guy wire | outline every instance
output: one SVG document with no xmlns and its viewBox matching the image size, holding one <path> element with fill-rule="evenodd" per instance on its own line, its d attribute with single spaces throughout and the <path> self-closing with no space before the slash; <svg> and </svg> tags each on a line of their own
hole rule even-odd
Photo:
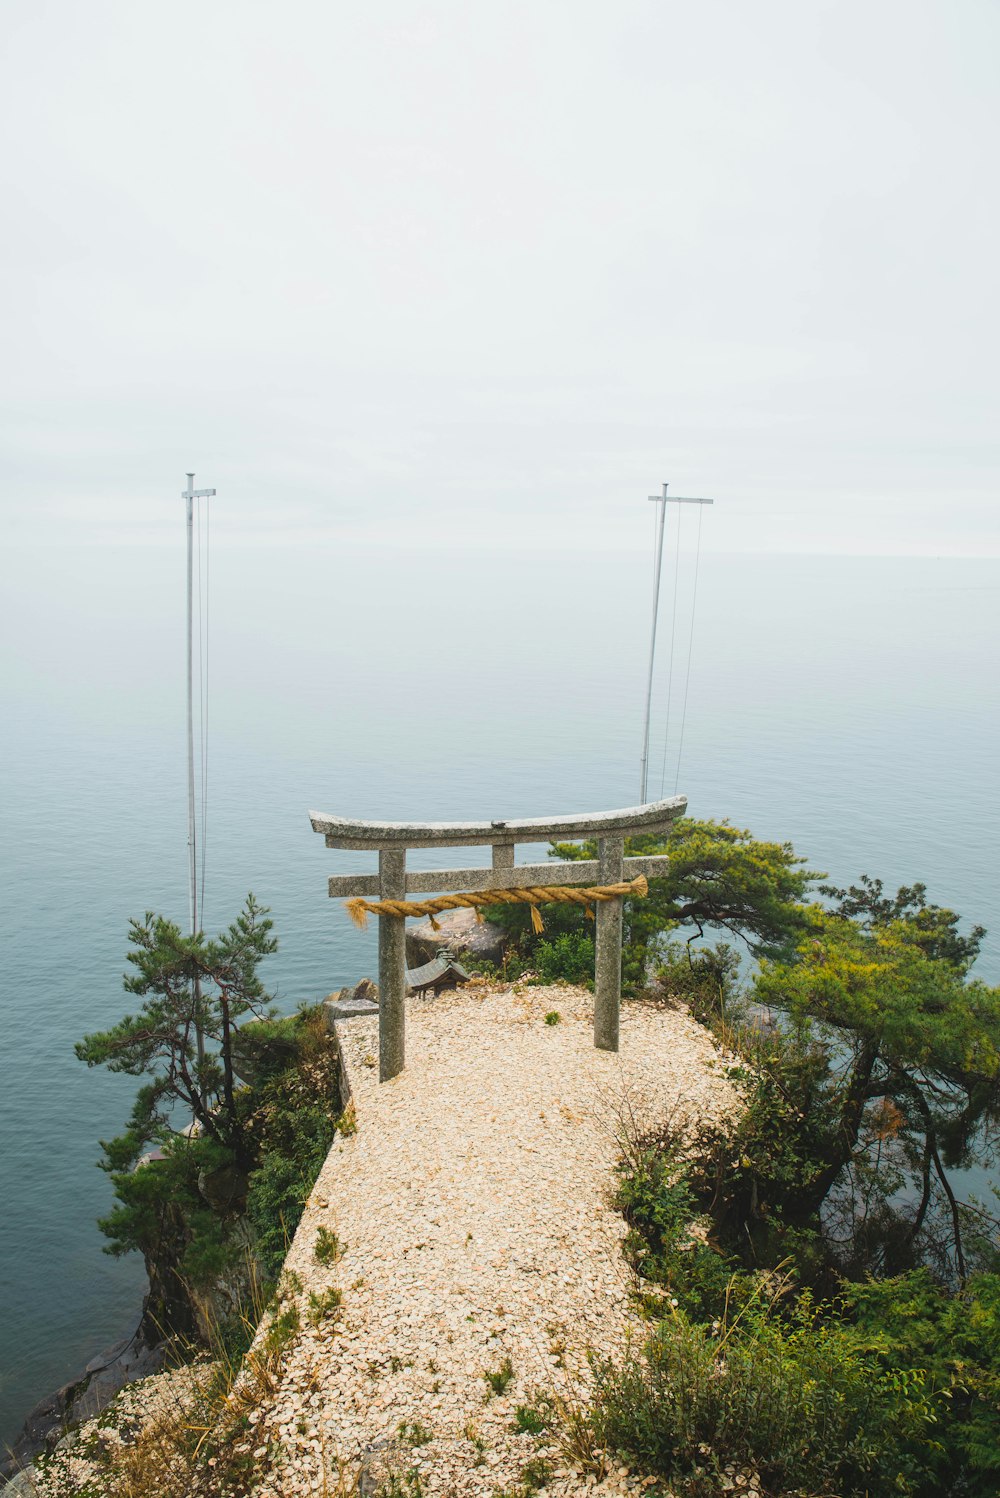
<svg viewBox="0 0 1000 1498">
<path fill-rule="evenodd" d="M 674 791 L 676 793 L 680 778 L 681 758 L 683 748 L 693 649 L 693 641 L 698 583 L 703 512 L 703 506 L 698 506 L 698 524 L 689 641 L 682 710 Z"/>
<path fill-rule="evenodd" d="M 666 712 L 666 720 L 661 773 L 660 796 L 662 797 L 664 784 L 669 734 L 676 624 L 677 604 L 679 577 L 681 516 L 681 507 L 677 506 L 678 517 L 674 583 L 673 591 Z"/>
</svg>

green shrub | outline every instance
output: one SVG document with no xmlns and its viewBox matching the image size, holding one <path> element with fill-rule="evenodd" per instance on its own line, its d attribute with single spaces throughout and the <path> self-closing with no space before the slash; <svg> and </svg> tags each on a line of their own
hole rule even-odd
<svg viewBox="0 0 1000 1498">
<path fill-rule="evenodd" d="M 252 1226 L 258 1254 L 266 1275 L 276 1276 L 284 1259 L 288 1245 L 301 1217 L 305 1202 L 328 1152 L 334 1130 L 328 1111 L 317 1104 L 294 1113 L 275 1112 L 267 1138 L 272 1142 L 256 1170 L 251 1173 L 247 1201 L 247 1216 Z"/>
<path fill-rule="evenodd" d="M 518 1405 L 515 1411 L 514 1426 L 519 1433 L 539 1435 L 552 1426 L 553 1420 L 552 1409 L 545 1396 L 542 1396 L 529 1405 Z"/>
<path fill-rule="evenodd" d="M 343 1250 L 336 1232 L 330 1230 L 324 1224 L 318 1228 L 314 1249 L 314 1258 L 325 1267 L 332 1267 L 340 1258 Z"/>
<path fill-rule="evenodd" d="M 697 1126 L 693 1136 L 672 1125 L 634 1145 L 628 1168 L 643 1177 L 631 1188 L 636 1201 L 624 1204 L 631 1225 L 649 1240 L 646 1246 L 655 1254 L 660 1248 L 656 1216 L 659 1191 L 673 1180 L 683 1156 L 686 1187 L 692 1199 L 691 1217 L 704 1213 L 712 1242 L 733 1266 L 752 1270 L 777 1267 L 794 1258 L 798 1279 L 831 1294 L 837 1289 L 835 1266 L 826 1250 L 817 1213 L 800 1209 L 836 1137 L 839 1114 L 826 1083 L 830 1058 L 821 1046 L 795 1033 L 746 1031 L 741 1036 L 746 1062 L 736 1070 L 745 1103 L 734 1121 Z M 645 1155 L 645 1164 L 637 1167 L 636 1156 Z"/>
<path fill-rule="evenodd" d="M 309 1308 L 308 1317 L 311 1325 L 317 1326 L 326 1319 L 334 1314 L 341 1308 L 343 1299 L 342 1291 L 338 1288 L 332 1287 L 320 1293 L 310 1291 L 308 1297 Z"/>
<path fill-rule="evenodd" d="M 815 1224 L 796 1222 L 790 1208 L 813 1174 L 832 1120 L 821 1084 L 825 1061 L 794 1036 L 758 1037 L 743 1077 L 748 1105 L 729 1132 L 709 1126 L 685 1141 L 675 1130 L 632 1144 L 621 1168 L 617 1202 L 629 1225 L 625 1249 L 644 1278 L 664 1286 L 678 1314 L 662 1326 L 642 1357 L 603 1371 L 596 1439 L 612 1439 L 652 1471 L 682 1479 L 693 1493 L 703 1443 L 723 1460 L 756 1462 L 772 1492 L 794 1491 L 815 1460 L 809 1493 L 939 1495 L 990 1498 L 1000 1489 L 1000 1274 L 979 1271 L 961 1287 L 945 1285 L 926 1269 L 850 1285 L 835 1275 Z M 760 1300 L 781 1277 L 785 1294 L 762 1313 Z M 799 1427 L 809 1447 L 796 1448 Z M 740 1411 L 759 1411 L 741 1424 Z"/>
<path fill-rule="evenodd" d="M 488 1371 L 483 1375 L 492 1392 L 498 1395 L 504 1395 L 514 1378 L 514 1371 L 510 1357 L 505 1357 L 497 1369 Z"/>
<path fill-rule="evenodd" d="M 562 981 L 593 987 L 595 951 L 593 937 L 583 932 L 567 933 L 556 936 L 553 940 L 545 939 L 540 940 L 532 955 L 533 964 L 540 979 L 548 983 Z"/>
<path fill-rule="evenodd" d="M 683 1309 L 695 1319 L 710 1319 L 722 1313 L 737 1265 L 715 1249 L 703 1235 L 708 1219 L 699 1219 L 694 1195 L 672 1154 L 651 1149 L 636 1152 L 621 1172 L 615 1203 L 631 1227 L 623 1248 L 635 1268 L 644 1278 L 665 1286 Z"/>
<path fill-rule="evenodd" d="M 430 1427 L 423 1424 L 418 1420 L 400 1422 L 397 1428 L 400 1439 L 410 1446 L 415 1447 L 426 1444 L 433 1440 L 434 1432 Z"/>
<path fill-rule="evenodd" d="M 935 1416 L 921 1370 L 888 1371 L 842 1327 L 819 1321 L 806 1297 L 799 1301 L 789 1322 L 757 1297 L 717 1336 L 679 1311 L 658 1327 L 641 1352 L 619 1365 L 598 1361 L 592 1427 L 596 1442 L 626 1455 L 648 1472 L 661 1474 L 690 1492 L 727 1462 L 755 1466 L 770 1494 L 795 1492 L 885 1495 L 913 1491 L 917 1474 L 911 1448 L 925 1436 Z"/>
<path fill-rule="evenodd" d="M 520 1476 L 524 1492 L 529 1496 L 546 1486 L 553 1474 L 553 1467 L 548 1461 L 541 1457 L 534 1457 L 527 1462 L 522 1469 Z"/>
<path fill-rule="evenodd" d="M 914 1365 L 927 1369 L 928 1388 L 936 1393 L 943 1410 L 938 1441 L 914 1453 L 925 1464 L 927 1493 L 950 1490 L 974 1498 L 992 1498 L 1000 1488 L 1000 1275 L 975 1274 L 959 1293 L 951 1293 L 922 1268 L 896 1278 L 847 1287 L 844 1292 L 845 1311 L 853 1318 L 857 1342 L 876 1358 L 880 1367 L 894 1374 Z"/>
<path fill-rule="evenodd" d="M 298 1306 L 293 1303 L 275 1312 L 268 1327 L 264 1342 L 268 1353 L 274 1356 L 281 1356 L 295 1339 L 301 1328 L 301 1318 Z"/>
<path fill-rule="evenodd" d="M 740 961 L 738 953 L 724 942 L 711 947 L 692 948 L 681 942 L 662 942 L 655 963 L 655 979 L 668 994 L 684 1001 L 695 1018 L 704 1024 L 716 1016 L 724 1016 L 736 1005 Z"/>
<path fill-rule="evenodd" d="M 279 1020 L 262 1021 L 246 1028 L 252 1033 L 255 1082 L 235 1093 L 235 1103 L 251 1159 L 240 1167 L 229 1149 L 210 1137 L 163 1133 L 160 1158 L 131 1170 L 135 1141 L 131 1131 L 104 1145 L 104 1167 L 112 1176 L 116 1200 L 111 1212 L 98 1225 L 109 1240 L 107 1251 L 117 1256 L 136 1249 L 144 1254 L 151 1271 L 150 1317 L 164 1332 L 195 1333 L 188 1291 L 205 1292 L 224 1277 L 245 1272 L 247 1253 L 245 1222 L 251 1227 L 254 1252 L 264 1279 L 276 1279 L 307 1198 L 333 1138 L 334 1120 L 340 1112 L 337 1061 L 319 1007 Z"/>
</svg>

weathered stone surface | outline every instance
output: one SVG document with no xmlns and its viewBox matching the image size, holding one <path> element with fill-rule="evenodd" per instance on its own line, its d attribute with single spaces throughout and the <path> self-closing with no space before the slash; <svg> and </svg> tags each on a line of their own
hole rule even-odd
<svg viewBox="0 0 1000 1498">
<path fill-rule="evenodd" d="M 609 835 L 616 832 L 633 835 L 664 830 L 687 809 L 687 797 L 675 796 L 664 800 L 605 812 L 543 818 L 500 820 L 485 822 L 439 822 L 419 823 L 351 820 L 312 811 L 309 816 L 314 831 L 325 836 L 327 846 L 352 849 L 403 849 L 427 846 L 464 846 L 544 842 Z"/>
<path fill-rule="evenodd" d="M 5 1498 L 34 1498 L 38 1491 L 34 1478 L 34 1468 L 29 1466 L 18 1473 L 9 1480 L 4 1490 Z"/>
<path fill-rule="evenodd" d="M 598 903 L 596 917 L 595 1003 L 595 1045 L 606 1050 L 617 1051 L 619 1043 L 623 912 L 623 899 L 617 898 Z M 624 843 L 620 836 L 599 839 L 600 884 L 616 884 L 622 881 Z"/>
<path fill-rule="evenodd" d="M 405 920 L 400 916 L 380 916 L 378 937 L 380 1002 L 379 1009 L 379 1072 L 381 1081 L 389 1081 L 400 1073 L 405 1065 L 405 1043 L 406 997 Z M 383 848 L 379 850 L 379 877 L 380 899 L 391 901 L 405 899 L 406 848 Z"/>
<path fill-rule="evenodd" d="M 371 978 L 363 978 L 352 988 L 346 988 L 329 995 L 324 1005 L 328 1030 L 332 1031 L 337 1020 L 346 1019 L 362 1015 L 378 1014 L 379 994 L 378 986 Z"/>
<path fill-rule="evenodd" d="M 32 1469 L 18 1473 L 35 1456 L 60 1444 L 70 1428 L 99 1414 L 128 1382 L 145 1377 L 162 1366 L 163 1350 L 149 1346 L 138 1336 L 114 1344 L 92 1360 L 81 1374 L 41 1401 L 32 1409 L 6 1459 L 0 1463 L 0 1477 L 9 1479 L 3 1494 L 31 1495 L 36 1491 Z"/>
<path fill-rule="evenodd" d="M 230 1164 L 211 1171 L 200 1170 L 198 1177 L 198 1188 L 201 1195 L 212 1208 L 219 1212 L 227 1212 L 239 1209 L 245 1202 L 248 1185 L 248 1175 L 234 1165 Z"/>
<path fill-rule="evenodd" d="M 414 968 L 429 962 L 442 951 L 452 954 L 468 953 L 476 957 L 499 965 L 502 959 L 507 935 L 498 927 L 486 921 L 477 922 L 475 911 L 471 909 L 460 909 L 443 913 L 437 918 L 439 929 L 435 931 L 428 920 L 406 931 L 406 953 L 408 966 Z"/>
</svg>

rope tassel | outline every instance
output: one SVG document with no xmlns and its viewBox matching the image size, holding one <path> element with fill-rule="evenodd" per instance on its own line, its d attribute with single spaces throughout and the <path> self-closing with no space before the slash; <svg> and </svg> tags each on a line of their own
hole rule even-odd
<svg viewBox="0 0 1000 1498">
<path fill-rule="evenodd" d="M 451 894 L 427 901 L 390 900 L 371 902 L 359 897 L 346 901 L 346 908 L 354 924 L 362 929 L 366 928 L 368 914 L 402 917 L 421 916 L 430 917 L 432 928 L 439 929 L 435 916 L 443 911 L 459 908 L 474 908 L 480 920 L 478 907 L 500 904 L 525 904 L 530 906 L 532 925 L 536 934 L 543 931 L 544 925 L 538 906 L 548 903 L 573 903 L 584 907 L 588 918 L 593 920 L 593 905 L 598 902 L 629 896 L 644 898 L 648 892 L 647 878 L 641 874 L 634 879 L 614 884 L 581 888 L 566 886 L 531 887 L 520 889 L 505 889 Z"/>
</svg>

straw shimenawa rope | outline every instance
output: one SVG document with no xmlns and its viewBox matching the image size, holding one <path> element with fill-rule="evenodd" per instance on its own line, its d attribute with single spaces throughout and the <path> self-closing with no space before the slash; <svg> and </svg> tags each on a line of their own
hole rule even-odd
<svg viewBox="0 0 1000 1498">
<path fill-rule="evenodd" d="M 440 929 L 435 914 L 454 908 L 474 908 L 478 922 L 482 920 L 478 907 L 500 904 L 528 904 L 535 933 L 545 929 L 538 907 L 542 903 L 573 903 L 584 906 L 588 918 L 593 918 L 592 904 L 628 895 L 644 897 L 649 893 L 646 877 L 641 875 L 630 881 L 583 888 L 563 886 L 530 887 L 518 889 L 498 889 L 479 892 L 457 893 L 426 901 L 390 900 L 371 902 L 359 897 L 346 901 L 346 908 L 356 926 L 366 929 L 368 913 L 400 917 L 429 916 L 433 930 Z"/>
</svg>

